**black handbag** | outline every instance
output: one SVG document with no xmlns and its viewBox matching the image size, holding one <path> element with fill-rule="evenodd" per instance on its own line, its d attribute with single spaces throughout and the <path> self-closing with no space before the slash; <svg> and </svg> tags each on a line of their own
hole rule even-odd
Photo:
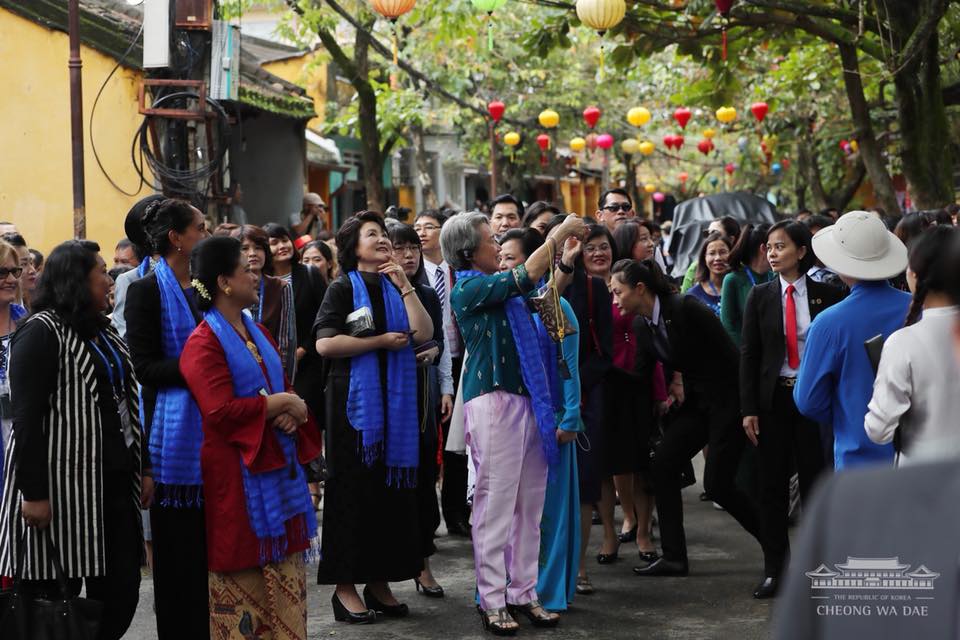
<svg viewBox="0 0 960 640">
<path fill-rule="evenodd" d="M 71 596 L 68 584 L 63 572 L 59 557 L 48 528 L 41 533 L 45 542 L 55 570 L 60 599 L 54 599 L 30 593 L 22 584 L 22 575 L 25 562 L 26 542 L 26 529 L 21 539 L 12 589 L 0 593 L 0 637 L 4 640 L 94 640 L 98 635 L 103 606 L 99 601 Z"/>
</svg>

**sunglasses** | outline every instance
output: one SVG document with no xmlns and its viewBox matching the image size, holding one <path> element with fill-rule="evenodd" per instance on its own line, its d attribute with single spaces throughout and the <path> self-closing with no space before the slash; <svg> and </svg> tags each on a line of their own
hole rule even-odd
<svg viewBox="0 0 960 640">
<path fill-rule="evenodd" d="M 615 213 L 619 211 L 624 212 L 628 212 L 633 209 L 632 204 L 628 203 L 616 203 L 604 206 L 603 210 Z"/>
<path fill-rule="evenodd" d="M 13 275 L 15 279 L 16 278 L 20 278 L 23 272 L 23 268 L 19 267 L 12 268 L 12 269 L 0 267 L 0 281 L 6 280 L 9 275 Z"/>
</svg>

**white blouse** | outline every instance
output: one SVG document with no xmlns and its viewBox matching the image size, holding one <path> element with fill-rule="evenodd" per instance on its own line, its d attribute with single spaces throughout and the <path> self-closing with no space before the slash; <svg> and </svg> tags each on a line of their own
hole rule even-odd
<svg viewBox="0 0 960 640">
<path fill-rule="evenodd" d="M 914 325 L 898 330 L 885 342 L 872 397 L 865 418 L 865 430 L 871 440 L 879 444 L 892 442 L 896 429 L 901 428 L 901 463 L 912 463 L 960 457 L 960 371 L 952 347 L 952 330 L 958 315 L 958 306 L 924 310 L 922 319 Z"/>
</svg>

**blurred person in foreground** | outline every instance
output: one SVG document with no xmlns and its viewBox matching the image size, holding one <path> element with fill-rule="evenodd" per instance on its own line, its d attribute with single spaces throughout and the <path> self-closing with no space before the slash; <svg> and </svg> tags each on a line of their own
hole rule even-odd
<svg viewBox="0 0 960 640">
<path fill-rule="evenodd" d="M 960 477 L 955 460 L 930 464 L 911 465 L 895 470 L 887 468 L 854 471 L 836 476 L 819 491 L 798 534 L 791 564 L 774 617 L 774 637 L 780 640 L 824 640 L 853 638 L 923 638 L 927 640 L 959 637 L 957 603 L 960 592 L 960 565 L 957 561 L 957 536 L 960 531 L 960 511 L 955 507 L 960 496 Z M 960 244 L 955 239 L 949 253 L 946 292 L 954 306 L 960 303 Z M 960 320 L 954 319 L 951 334 L 954 359 L 960 363 Z"/>
</svg>

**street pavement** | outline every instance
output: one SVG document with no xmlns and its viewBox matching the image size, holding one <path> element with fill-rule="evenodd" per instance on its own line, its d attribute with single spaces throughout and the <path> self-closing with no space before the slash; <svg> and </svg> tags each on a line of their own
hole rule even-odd
<svg viewBox="0 0 960 640">
<path fill-rule="evenodd" d="M 630 569 L 639 563 L 634 545 L 621 545 L 621 560 L 611 565 L 597 565 L 595 558 L 601 528 L 595 525 L 586 562 L 597 593 L 589 596 L 578 596 L 556 630 L 536 630 L 522 620 L 519 637 L 613 639 L 752 640 L 769 638 L 770 601 L 755 601 L 750 594 L 761 577 L 762 559 L 758 545 L 728 514 L 714 509 L 711 503 L 701 503 L 698 498 L 701 489 L 698 484 L 683 491 L 691 575 L 684 578 L 639 578 Z M 441 524 L 436 553 L 430 561 L 435 575 L 447 593 L 443 600 L 430 599 L 416 594 L 413 582 L 392 585 L 396 597 L 410 606 L 411 616 L 399 621 L 383 619 L 370 626 L 351 626 L 334 621 L 330 603 L 333 587 L 315 584 L 308 565 L 308 638 L 333 638 L 345 640 L 442 639 L 478 638 L 485 636 L 473 602 L 475 587 L 471 545 L 466 539 L 447 537 Z M 135 640 L 155 640 L 152 581 L 148 574 L 142 582 L 140 601 L 134 623 L 124 638 Z"/>
</svg>

